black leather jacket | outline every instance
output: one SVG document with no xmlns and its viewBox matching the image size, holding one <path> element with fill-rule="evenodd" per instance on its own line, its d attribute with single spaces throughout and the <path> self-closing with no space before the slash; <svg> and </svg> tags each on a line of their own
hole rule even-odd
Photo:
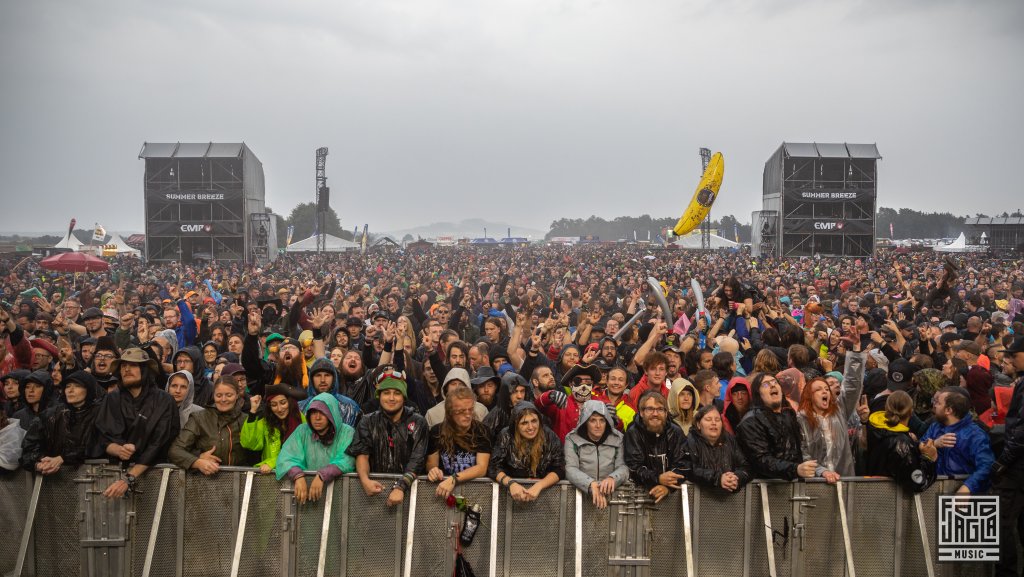
<svg viewBox="0 0 1024 577">
<path fill-rule="evenodd" d="M 691 466 L 689 456 L 686 451 L 686 436 L 678 425 L 671 421 L 666 421 L 666 427 L 663 433 L 657 434 L 649 431 L 643 421 L 639 414 L 624 434 L 624 458 L 633 481 L 648 489 L 654 488 L 658 483 L 658 475 L 675 469 L 689 479 Z"/>
<path fill-rule="evenodd" d="M 377 411 L 364 415 L 357 424 L 355 437 L 346 451 L 350 456 L 368 455 L 371 473 L 403 474 L 408 472 L 416 476 L 424 471 L 429 432 L 426 420 L 409 406 L 405 406 L 400 420 L 396 423 L 382 411 Z"/>
<path fill-rule="evenodd" d="M 762 406 L 754 406 L 744 417 L 740 423 L 737 432 L 739 445 L 749 462 L 754 476 L 759 478 L 792 480 L 798 478 L 797 467 L 803 460 L 802 455 L 800 428 L 794 411 L 786 405 L 779 414 Z"/>
</svg>

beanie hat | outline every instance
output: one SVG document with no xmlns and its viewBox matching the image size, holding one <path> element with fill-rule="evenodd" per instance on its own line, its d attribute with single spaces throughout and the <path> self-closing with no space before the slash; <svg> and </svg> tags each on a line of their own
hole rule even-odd
<svg viewBox="0 0 1024 577">
<path fill-rule="evenodd" d="M 393 377 L 389 377 L 377 384 L 376 395 L 379 398 L 382 391 L 389 389 L 398 390 L 404 397 L 408 398 L 407 385 L 405 381 Z"/>
</svg>

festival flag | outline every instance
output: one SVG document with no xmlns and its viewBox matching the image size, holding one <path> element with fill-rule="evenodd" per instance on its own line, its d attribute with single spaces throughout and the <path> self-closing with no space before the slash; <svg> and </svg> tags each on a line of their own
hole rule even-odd
<svg viewBox="0 0 1024 577">
<path fill-rule="evenodd" d="M 692 324 L 688 316 L 683 312 L 677 320 L 673 327 L 673 331 L 674 333 L 684 337 L 689 333 L 690 328 Z"/>
<path fill-rule="evenodd" d="M 894 229 L 893 222 L 890 222 L 890 238 L 893 239 L 894 239 Z"/>
<path fill-rule="evenodd" d="M 290 225 L 287 227 L 287 231 L 286 246 L 290 245 L 292 241 L 294 230 L 294 225 Z"/>
<path fill-rule="evenodd" d="M 364 224 L 364 227 L 361 242 L 361 252 L 364 253 L 366 252 L 368 240 L 368 224 Z"/>
<path fill-rule="evenodd" d="M 106 235 L 105 228 L 97 223 L 95 226 L 94 232 L 92 240 L 95 242 L 101 242 L 105 239 Z"/>
<path fill-rule="evenodd" d="M 72 218 L 69 224 L 68 235 L 69 240 L 71 236 L 74 228 L 77 222 L 78 221 L 74 218 Z"/>
<path fill-rule="evenodd" d="M 352 240 L 353 242 L 357 242 L 358 234 L 358 225 L 356 225 L 353 230 L 352 235 Z"/>
<path fill-rule="evenodd" d="M 734 232 L 735 242 L 739 243 L 740 241 L 738 231 L 738 223 L 734 223 Z"/>
</svg>

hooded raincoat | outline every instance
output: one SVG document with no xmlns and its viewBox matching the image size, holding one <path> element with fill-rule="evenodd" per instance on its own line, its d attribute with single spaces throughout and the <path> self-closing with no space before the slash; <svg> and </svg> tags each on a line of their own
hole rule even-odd
<svg viewBox="0 0 1024 577">
<path fill-rule="evenodd" d="M 499 434 L 510 422 L 512 406 L 511 401 L 512 388 L 525 385 L 526 391 L 525 401 L 534 402 L 534 389 L 532 383 L 524 379 L 520 381 L 516 373 L 508 372 L 502 377 L 495 405 L 486 415 L 483 420 L 483 424 L 488 430 L 492 438 L 496 438 Z"/>
<path fill-rule="evenodd" d="M 355 431 L 342 420 L 338 401 L 332 394 L 322 393 L 310 400 L 305 413 L 306 422 L 299 426 L 284 443 L 280 450 L 276 465 L 276 476 L 279 481 L 287 475 L 291 480 L 302 476 L 304 471 L 315 471 L 325 483 L 344 473 L 351 473 L 355 471 L 355 459 L 347 452 L 354 439 Z M 333 431 L 323 436 L 317 434 L 308 423 L 309 412 L 314 410 L 324 412 Z"/>
<path fill-rule="evenodd" d="M 566 478 L 582 492 L 589 493 L 592 483 L 611 477 L 617 487 L 628 479 L 630 473 L 624 461 L 623 434 L 615 429 L 614 420 L 609 413 L 608 405 L 596 400 L 591 400 L 584 403 L 576 429 L 568 434 L 564 442 L 565 472 Z M 594 413 L 602 416 L 607 423 L 604 435 L 596 442 L 588 436 L 587 422 Z"/>
<path fill-rule="evenodd" d="M 673 421 L 682 429 L 684 434 L 689 434 L 691 430 L 693 417 L 700 405 L 700 396 L 695 386 L 688 380 L 680 377 L 674 380 L 668 398 L 669 413 Z M 689 390 L 693 399 L 692 405 L 689 411 L 689 423 L 684 419 L 679 408 L 679 395 L 684 390 Z"/>
<path fill-rule="evenodd" d="M 18 420 L 20 425 L 26 432 L 31 425 L 54 401 L 54 388 L 52 379 L 49 372 L 44 370 L 37 370 L 25 376 L 19 383 L 20 401 L 22 408 L 11 417 Z M 43 392 L 37 407 L 35 410 L 27 403 L 25 396 L 26 385 L 30 380 L 43 385 Z"/>
<path fill-rule="evenodd" d="M 167 382 L 169 386 L 171 378 L 177 375 L 182 375 L 188 380 L 188 389 L 185 397 L 181 402 L 177 404 L 180 420 L 180 427 L 184 428 L 189 418 L 192 414 L 200 412 L 204 410 L 201 406 L 194 404 L 194 398 L 195 386 L 192 374 L 188 371 L 183 370 L 171 374 L 168 378 Z"/>
<path fill-rule="evenodd" d="M 746 388 L 748 395 L 748 413 L 752 405 L 753 401 L 751 393 L 751 386 L 748 380 L 743 377 L 733 377 L 724 388 L 727 390 L 722 414 L 723 418 L 723 425 L 727 431 L 735 435 L 739 424 L 745 414 L 741 415 L 739 411 L 734 405 L 731 394 L 733 386 L 738 384 Z"/>
<path fill-rule="evenodd" d="M 211 405 L 213 397 L 213 385 L 205 375 L 205 360 L 199 348 L 192 346 L 187 346 L 176 352 L 172 359 L 176 360 L 179 355 L 187 355 L 192 361 L 193 365 L 192 378 L 194 390 L 193 397 L 193 403 L 201 407 L 207 407 Z M 172 361 L 172 365 L 177 364 Z"/>
<path fill-rule="evenodd" d="M 96 445 L 95 422 L 103 392 L 92 375 L 83 371 L 78 371 L 69 375 L 68 379 L 84 386 L 86 390 L 86 398 L 82 407 L 74 407 L 62 398 L 60 402 L 44 411 L 30 426 L 25 438 L 21 460 L 22 466 L 31 471 L 43 457 L 62 457 L 64 465 L 75 466 L 82 464 L 85 460 L 102 456 L 102 450 Z"/>
<path fill-rule="evenodd" d="M 343 395 L 339 392 L 339 376 L 335 367 L 329 358 L 322 357 L 315 360 L 309 370 L 309 375 L 306 400 L 299 402 L 299 409 L 304 414 L 312 400 L 321 393 L 316 390 L 313 383 L 313 374 L 320 372 L 329 372 L 333 377 L 331 387 L 326 393 L 332 395 L 338 402 L 338 409 L 341 421 L 354 428 L 361 413 L 360 405 L 350 398 Z"/>
</svg>

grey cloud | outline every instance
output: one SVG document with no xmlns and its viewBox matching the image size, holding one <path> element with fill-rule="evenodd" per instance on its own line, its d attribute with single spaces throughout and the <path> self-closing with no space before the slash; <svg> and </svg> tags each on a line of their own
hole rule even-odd
<svg viewBox="0 0 1024 577">
<path fill-rule="evenodd" d="M 1021 109 L 1022 3 L 1014 1 L 918 0 L 843 2 L 721 0 L 714 2 L 391 1 L 347 3 L 77 1 L 6 2 L 0 9 L 0 62 L 5 80 L 0 96 L 0 194 L 7 208 L 0 216 L 0 230 L 61 229 L 72 216 L 116 229 L 142 229 L 142 163 L 135 158 L 142 141 L 246 141 L 265 164 L 268 204 L 281 213 L 313 197 L 313 150 L 328 145 L 333 204 L 347 228 L 366 222 L 379 231 L 479 216 L 541 229 L 560 216 L 675 215 L 690 197 L 699 175 L 699 146 L 724 151 L 726 182 L 712 214 L 735 214 L 745 221 L 759 206 L 763 162 L 783 140 L 877 142 L 885 158 L 880 165 L 880 204 L 962 213 L 1011 211 L 1021 192 L 1007 186 L 1024 120 Z"/>
</svg>

